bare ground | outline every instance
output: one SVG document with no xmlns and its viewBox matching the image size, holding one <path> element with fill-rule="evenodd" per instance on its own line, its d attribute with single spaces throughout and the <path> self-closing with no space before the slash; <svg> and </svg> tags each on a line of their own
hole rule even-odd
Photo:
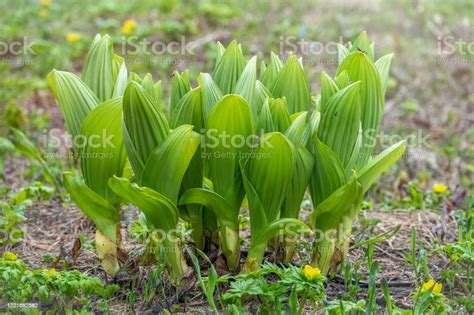
<svg viewBox="0 0 474 315">
<path fill-rule="evenodd" d="M 50 201 L 38 202 L 28 209 L 25 215 L 28 219 L 24 224 L 27 230 L 26 238 L 12 249 L 20 258 L 28 260 L 30 268 L 58 268 L 75 269 L 105 279 L 97 257 L 93 248 L 85 242 L 80 250 L 76 250 L 79 237 L 93 242 L 95 232 L 93 224 L 89 219 L 84 217 L 76 206 L 62 203 L 58 198 Z M 367 218 L 377 218 L 381 220 L 374 230 L 374 234 L 380 234 L 400 225 L 400 231 L 388 240 L 375 244 L 374 251 L 374 258 L 381 268 L 377 278 L 378 283 L 383 276 L 388 280 L 391 293 L 398 306 L 408 309 L 412 304 L 411 296 L 418 282 L 413 275 L 411 267 L 406 263 L 405 254 L 410 253 L 411 233 L 413 228 L 417 230 L 418 240 L 428 251 L 436 247 L 443 232 L 445 240 L 454 239 L 456 232 L 455 222 L 449 217 L 443 228 L 440 216 L 429 210 L 423 210 L 410 213 L 402 209 L 390 212 L 372 210 L 361 214 Z M 204 297 L 193 276 L 191 274 L 187 283 L 178 295 L 170 286 L 166 297 L 161 297 L 145 305 L 140 305 L 140 296 L 137 311 L 160 310 L 162 306 L 179 304 L 182 311 L 205 308 L 207 304 Z M 123 288 L 111 303 L 114 311 L 119 312 L 126 311 L 128 307 L 126 299 L 132 277 L 138 275 L 138 286 L 146 276 L 145 267 L 138 267 L 131 256 L 128 265 L 129 269 L 120 274 L 118 278 L 109 282 L 118 281 Z M 346 290 L 342 278 L 338 276 L 327 283 L 327 295 L 329 299 L 339 298 Z M 433 253 L 428 260 L 429 267 L 433 277 L 437 277 L 440 271 L 446 268 L 448 263 L 444 257 Z M 354 263 L 363 258 L 365 248 L 360 247 L 352 250 L 348 258 Z M 125 237 L 124 241 L 126 249 L 132 251 L 143 249 L 143 246 Z M 361 281 L 361 297 L 367 293 L 367 281 Z M 123 224 L 122 235 L 128 237 L 127 226 Z M 42 259 L 45 255 L 52 257 L 47 263 Z M 378 296 L 379 303 L 383 305 L 383 298 Z M 360 270 L 362 274 L 367 274 L 367 270 Z M 360 226 L 356 224 L 355 229 L 359 230 Z M 131 213 L 132 218 L 137 213 Z"/>
</svg>

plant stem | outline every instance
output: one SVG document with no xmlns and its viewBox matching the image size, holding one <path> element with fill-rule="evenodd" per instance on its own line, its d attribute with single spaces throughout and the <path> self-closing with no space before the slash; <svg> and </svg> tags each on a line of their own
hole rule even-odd
<svg viewBox="0 0 474 315">
<path fill-rule="evenodd" d="M 302 297 L 300 303 L 300 304 L 297 311 L 297 315 L 301 315 L 303 311 L 304 307 L 305 306 L 308 294 L 308 291 L 306 291 Z"/>
</svg>

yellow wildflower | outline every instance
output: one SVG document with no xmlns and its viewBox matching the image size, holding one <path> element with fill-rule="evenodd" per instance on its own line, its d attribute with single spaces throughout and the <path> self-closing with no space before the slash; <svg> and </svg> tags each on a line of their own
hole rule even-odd
<svg viewBox="0 0 474 315">
<path fill-rule="evenodd" d="M 40 0 L 40 4 L 44 6 L 48 6 L 52 4 L 52 0 Z"/>
<path fill-rule="evenodd" d="M 438 283 L 436 282 L 432 279 L 430 279 L 422 285 L 421 292 L 425 292 L 433 288 L 432 291 L 433 293 L 440 294 L 442 291 L 443 287 L 441 283 Z"/>
<path fill-rule="evenodd" d="M 66 40 L 71 43 L 73 43 L 79 41 L 81 37 L 79 34 L 75 33 L 68 33 L 66 36 Z"/>
<path fill-rule="evenodd" d="M 38 15 L 42 17 L 44 17 L 48 15 L 48 10 L 43 8 L 42 8 L 38 11 Z"/>
<path fill-rule="evenodd" d="M 12 261 L 16 261 L 18 257 L 17 256 L 17 255 L 11 252 L 7 251 L 6 250 L 3 254 L 3 258 L 6 260 Z"/>
<path fill-rule="evenodd" d="M 443 193 L 447 191 L 448 187 L 446 185 L 442 184 L 434 184 L 432 187 L 433 191 L 436 193 Z"/>
<path fill-rule="evenodd" d="M 135 19 L 127 19 L 122 25 L 122 32 L 127 35 L 129 35 L 133 33 L 137 25 L 137 23 Z"/>
<path fill-rule="evenodd" d="M 52 277 L 53 276 L 58 272 L 54 269 L 56 268 L 53 268 L 49 270 L 45 270 L 46 273 L 48 277 Z"/>
<path fill-rule="evenodd" d="M 304 274 L 307 280 L 313 280 L 321 276 L 321 272 L 320 269 L 312 267 L 311 265 L 305 265 L 304 268 Z"/>
</svg>

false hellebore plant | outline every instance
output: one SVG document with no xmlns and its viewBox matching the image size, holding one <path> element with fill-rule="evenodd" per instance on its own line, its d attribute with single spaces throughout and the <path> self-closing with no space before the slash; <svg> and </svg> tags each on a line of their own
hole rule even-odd
<svg viewBox="0 0 474 315">
<path fill-rule="evenodd" d="M 64 181 L 72 199 L 97 226 L 97 251 L 106 272 L 113 276 L 120 268 L 118 255 L 122 250 L 119 225 L 120 203 L 131 203 L 142 211 L 148 224 L 160 232 L 160 242 L 172 277 L 177 283 L 188 269 L 175 232 L 180 219 L 190 222 L 192 240 L 198 248 L 209 251 L 218 246 L 231 272 L 240 269 L 240 214 L 242 205 L 247 203 L 250 220 L 250 246 L 242 270 L 246 272 L 258 269 L 267 249 L 277 251 L 282 262 L 290 263 L 295 250 L 295 240 L 284 236 L 317 232 L 312 263 L 325 273 L 336 271 L 347 252 L 353 222 L 359 211 L 363 196 L 378 177 L 400 158 L 405 149 L 404 142 L 396 143 L 378 155 L 372 156 L 384 109 L 384 96 L 392 55 L 387 55 L 374 62 L 374 46 L 363 32 L 352 45 L 339 47 L 339 66 L 334 80 L 324 72 L 321 77 L 321 92 L 313 98 L 300 59 L 291 54 L 284 63 L 272 52 L 269 65 L 262 62 L 258 70 L 256 57 L 246 60 L 238 43 L 233 41 L 226 49 L 218 42 L 216 66 L 212 74 L 200 73 L 193 88 L 188 72 L 174 73 L 169 104 L 162 104 L 161 82 L 154 83 L 150 73 L 142 78 L 134 73 L 128 73 L 122 58 L 114 54 L 111 38 L 97 35 L 91 46 L 81 78 L 66 72 L 54 71 L 47 77 L 65 118 L 66 125 L 71 135 L 86 140 L 73 148 L 80 162 L 82 177 L 65 172 Z M 308 186 L 314 209 L 306 224 L 300 220 L 301 204 Z M 112 140 L 98 147 L 92 138 L 102 139 L 106 135 L 113 135 Z"/>
</svg>

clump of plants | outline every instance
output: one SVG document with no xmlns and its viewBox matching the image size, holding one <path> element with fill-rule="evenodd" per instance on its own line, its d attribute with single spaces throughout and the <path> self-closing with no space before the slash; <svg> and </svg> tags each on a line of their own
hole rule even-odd
<svg viewBox="0 0 474 315">
<path fill-rule="evenodd" d="M 79 309 L 86 311 L 94 311 L 108 312 L 108 305 L 107 300 L 120 288 L 116 285 L 110 285 L 104 286 L 102 282 L 99 278 L 86 275 L 76 270 L 70 271 L 57 271 L 54 269 L 40 269 L 32 270 L 28 269 L 24 261 L 20 260 L 13 252 L 4 252 L 2 257 L 0 257 L 0 295 L 5 302 L 16 303 L 37 303 L 40 305 L 53 305 L 53 310 L 60 313 L 69 312 Z M 16 308 L 13 306 L 8 309 L 13 312 Z"/>
<path fill-rule="evenodd" d="M 143 212 L 147 224 L 155 229 L 171 276 L 178 283 L 188 270 L 176 231 L 179 220 L 187 221 L 192 229 L 192 238 L 197 248 L 207 253 L 217 246 L 230 271 L 247 273 L 259 270 L 267 250 L 276 252 L 280 262 L 290 263 L 295 252 L 295 236 L 317 233 L 311 265 L 324 275 L 338 270 L 348 251 L 353 222 L 360 210 L 364 195 L 381 174 L 400 158 L 405 149 L 404 141 L 397 143 L 375 155 L 374 150 L 384 110 L 384 97 L 392 54 L 375 59 L 374 45 L 363 31 L 353 44 L 339 47 L 339 67 L 334 77 L 321 73 L 321 91 L 312 93 L 301 60 L 292 54 L 284 62 L 272 52 L 269 64 L 263 61 L 259 65 L 256 55 L 247 61 L 240 45 L 235 40 L 225 47 L 218 42 L 216 63 L 212 74 L 202 73 L 192 80 L 188 71 L 173 74 L 170 100 L 164 101 L 161 94 L 161 81 L 155 82 L 150 73 L 143 76 L 128 72 L 123 58 L 115 54 L 110 37 L 97 35 L 92 44 L 81 76 L 55 70 L 47 77 L 64 116 L 67 129 L 76 140 L 73 148 L 80 163 L 81 174 L 64 173 L 64 184 L 72 199 L 97 226 L 96 248 L 105 271 L 113 277 L 120 268 L 119 252 L 123 250 L 119 226 L 121 204 L 133 204 Z M 248 204 L 250 227 L 250 247 L 242 265 L 239 218 L 243 204 Z M 303 222 L 300 214 L 301 204 L 307 189 L 312 196 L 313 210 L 308 220 Z"/>
</svg>

